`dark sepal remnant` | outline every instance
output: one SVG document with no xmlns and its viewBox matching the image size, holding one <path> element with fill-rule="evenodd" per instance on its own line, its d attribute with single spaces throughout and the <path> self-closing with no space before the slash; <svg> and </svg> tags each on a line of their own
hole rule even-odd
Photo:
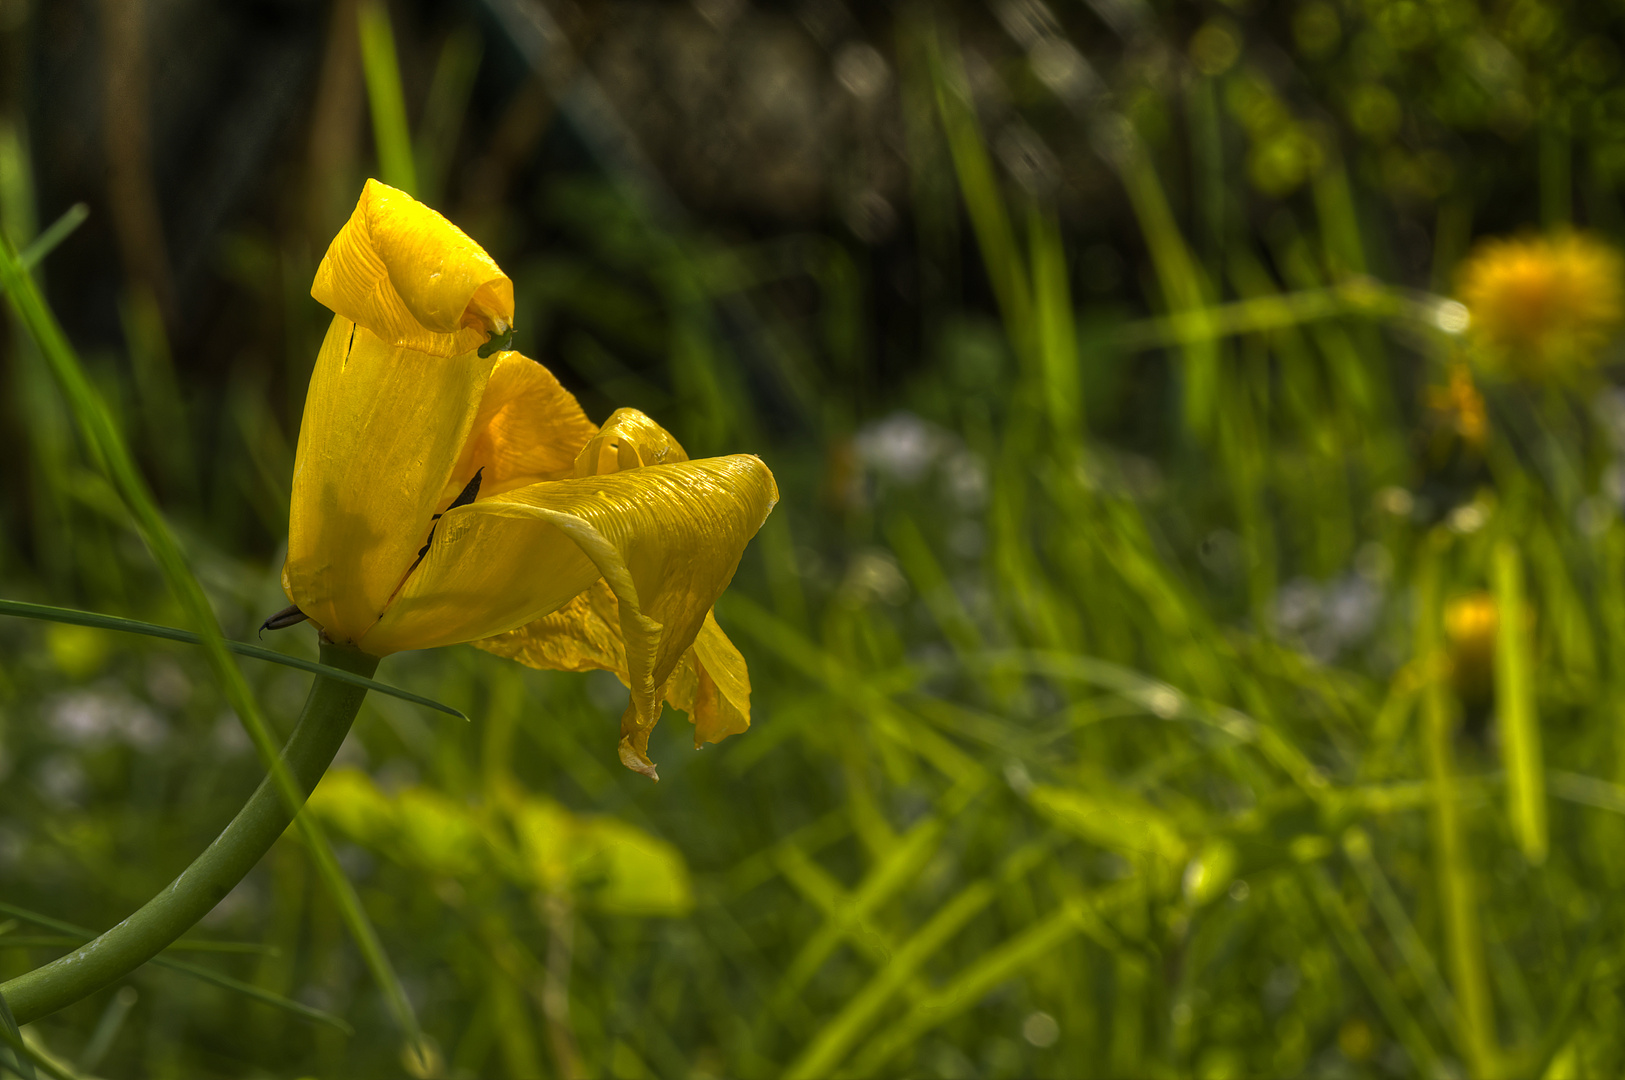
<svg viewBox="0 0 1625 1080">
<path fill-rule="evenodd" d="M 492 335 L 485 344 L 478 348 L 477 353 L 480 358 L 488 358 L 496 352 L 511 349 L 514 334 L 514 330 L 510 329 L 505 333 L 501 335 Z"/>
<path fill-rule="evenodd" d="M 481 483 L 483 471 L 483 466 L 476 471 L 473 477 L 448 507 L 446 511 L 470 504 L 476 500 Z M 432 523 L 428 537 L 408 571 L 409 575 L 422 560 L 426 554 L 432 542 L 435 527 Z M 443 516 L 444 512 L 433 515 L 432 522 L 437 522 Z"/>
<path fill-rule="evenodd" d="M 263 623 L 259 629 L 261 636 L 266 629 L 277 630 L 295 625 L 306 620 L 308 616 L 300 610 L 296 604 L 290 606 L 272 615 Z"/>
<path fill-rule="evenodd" d="M 465 487 L 449 506 L 448 510 L 471 504 L 476 500 L 482 481 L 483 467 L 480 467 Z M 437 514 L 434 518 L 438 519 L 441 515 Z"/>
</svg>

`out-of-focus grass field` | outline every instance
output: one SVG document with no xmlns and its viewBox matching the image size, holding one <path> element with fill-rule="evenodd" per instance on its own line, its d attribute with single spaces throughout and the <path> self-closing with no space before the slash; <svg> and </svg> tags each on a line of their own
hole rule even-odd
<svg viewBox="0 0 1625 1080">
<path fill-rule="evenodd" d="M 468 724 L 374 693 L 314 803 L 447 1076 L 757 1077 L 1614 1076 L 1625 1066 L 1625 950 L 1625 400 L 1611 338 L 1541 341 L 1540 324 L 1498 368 L 1475 329 L 1503 313 L 1455 304 L 1461 263 L 1482 236 L 1625 230 L 1625 19 L 1598 6 L 1527 0 L 1237 0 L 1229 5 L 1113 0 L 845 7 L 841 4 L 400 4 L 0 3 L 0 225 L 21 250 L 81 198 L 91 217 L 34 268 L 232 638 L 275 611 L 297 422 L 326 314 L 307 294 L 316 260 L 369 174 L 411 189 L 481 240 L 516 282 L 520 348 L 552 367 L 598 419 L 629 404 L 667 424 L 693 454 L 759 452 L 784 495 L 716 613 L 752 669 L 753 729 L 698 753 L 675 714 L 655 734 L 658 786 L 620 768 L 613 749 L 625 692 L 613 678 L 534 672 L 467 647 L 387 658 L 378 677 L 464 709 Z M 253 751 L 196 649 L 80 627 L 0 620 L 0 979 L 37 966 L 142 904 L 205 846 L 261 776 Z M 109 1077 L 400 1076 L 403 1035 L 293 832 L 170 956 L 234 981 L 153 967 L 26 1030 L 71 1073 Z M 0 595 L 174 624 L 185 621 L 37 348 L 13 319 L 5 343 Z M 244 660 L 265 712 L 286 732 L 310 677 Z M 1574 284 L 1619 304 L 1617 264 Z M 314 657 L 305 626 L 275 635 L 276 648 Z"/>
</svg>

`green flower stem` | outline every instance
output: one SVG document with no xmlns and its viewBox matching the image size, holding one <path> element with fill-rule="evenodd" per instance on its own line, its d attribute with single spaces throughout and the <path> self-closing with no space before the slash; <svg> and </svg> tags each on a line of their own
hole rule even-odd
<svg viewBox="0 0 1625 1080">
<path fill-rule="evenodd" d="M 120 979 L 162 951 L 207 914 L 247 875 L 291 823 L 293 813 L 269 776 L 211 845 L 163 891 L 124 921 L 72 953 L 5 983 L 0 989 L 19 1024 L 27 1024 L 86 997 Z M 368 691 L 362 687 L 319 676 L 314 682 L 297 725 L 281 755 L 304 800 L 314 788 L 336 755 Z M 367 678 L 373 674 L 379 660 L 347 647 L 322 644 L 321 662 Z"/>
</svg>

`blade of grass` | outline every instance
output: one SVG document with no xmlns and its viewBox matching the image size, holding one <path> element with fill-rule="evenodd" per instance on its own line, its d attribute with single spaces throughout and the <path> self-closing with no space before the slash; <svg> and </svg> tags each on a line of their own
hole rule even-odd
<svg viewBox="0 0 1625 1080">
<path fill-rule="evenodd" d="M 730 624 L 734 624 L 804 674 L 825 686 L 832 695 L 872 718 L 877 731 L 922 758 L 954 782 L 962 798 L 983 788 L 990 776 L 984 765 L 895 703 L 890 695 L 907 688 L 914 680 L 892 689 L 854 670 L 781 619 L 737 593 L 724 598 L 722 608 Z"/>
<path fill-rule="evenodd" d="M 1549 1076 L 1548 1069 L 1586 1015 L 1581 1006 L 1585 993 L 1597 977 L 1597 969 L 1614 945 L 1607 932 L 1615 921 L 1616 901 L 1610 898 L 1604 900 L 1605 907 L 1594 921 L 1580 954 L 1575 961 L 1559 995 L 1552 1019 L 1524 1073 L 1531 1076 Z"/>
<path fill-rule="evenodd" d="M 312 816 L 298 813 L 304 799 L 280 754 L 251 690 L 228 650 L 215 613 L 162 514 L 104 400 L 90 382 L 73 347 L 31 276 L 19 266 L 11 242 L 0 234 L 0 284 L 13 311 L 38 344 L 80 428 L 91 457 L 118 490 L 158 567 L 186 616 L 199 631 L 206 656 L 228 702 L 241 721 L 279 793 L 317 858 L 318 868 L 373 975 L 383 989 L 392 1013 L 413 1046 L 426 1046 L 403 989 L 377 943 L 377 936 Z"/>
<path fill-rule="evenodd" d="M 83 1072 L 94 1072 L 105 1058 L 139 996 L 134 987 L 124 986 L 114 993 L 108 1002 L 89 1039 L 83 1048 L 77 1062 L 78 1069 Z"/>
<path fill-rule="evenodd" d="M 969 885 L 947 902 L 913 935 L 899 947 L 867 984 L 819 1031 L 783 1075 L 789 1080 L 806 1080 L 831 1075 L 865 1029 L 873 1023 L 883 1008 L 913 979 L 919 968 L 941 949 L 949 939 L 997 898 L 1001 884 L 1020 876 L 1036 865 L 1050 846 L 1046 843 L 1029 844 L 1007 859 L 998 879 L 981 879 Z"/>
<path fill-rule="evenodd" d="M 804 897 L 820 909 L 826 920 L 848 920 L 852 895 L 797 844 L 779 845 L 774 852 L 776 866 L 784 878 Z M 898 947 L 889 932 L 872 920 L 866 918 L 853 923 L 849 941 L 876 967 L 883 967 L 895 953 Z M 918 999 L 928 992 L 929 988 L 923 981 L 911 977 L 906 988 L 911 998 Z"/>
<path fill-rule="evenodd" d="M 780 1014 L 816 974 L 840 943 L 866 923 L 883 904 L 914 883 L 917 874 L 940 848 L 946 828 L 945 820 L 936 816 L 930 816 L 915 824 L 902 838 L 890 855 L 877 863 L 851 895 L 849 904 L 827 920 L 799 951 L 785 973 L 773 997 L 772 1014 Z"/>
<path fill-rule="evenodd" d="M 1554 770 L 1546 775 L 1552 794 L 1568 801 L 1625 816 L 1625 786 L 1594 777 L 1564 771 Z"/>
<path fill-rule="evenodd" d="M 1299 870 L 1334 936 L 1418 1072 L 1425 1077 L 1441 1076 L 1440 1062 L 1425 1034 L 1405 1007 L 1396 990 L 1327 874 L 1323 865 L 1306 865 Z"/>
<path fill-rule="evenodd" d="M 0 1065 L 17 1072 L 24 1080 L 36 1080 L 33 1067 L 34 1055 L 23 1041 L 20 1029 L 3 995 L 0 995 L 0 1035 L 12 1052 L 0 1056 Z"/>
<path fill-rule="evenodd" d="M 963 198 L 1007 331 L 1019 354 L 1025 352 L 1031 331 L 1031 295 L 1015 233 L 1001 194 L 991 158 L 972 104 L 965 92 L 966 78 L 934 32 L 929 35 L 927 54 L 938 110 Z"/>
<path fill-rule="evenodd" d="M 1135 128 L 1127 118 L 1119 116 L 1101 125 L 1095 143 L 1119 174 L 1148 247 L 1167 311 L 1193 319 L 1200 329 L 1208 320 L 1208 286 L 1184 239 L 1155 168 Z M 1216 409 L 1220 358 L 1210 333 L 1200 332 L 1182 350 L 1185 359 L 1184 414 L 1188 429 L 1200 436 L 1210 431 Z"/>
<path fill-rule="evenodd" d="M 422 189 L 419 198 L 430 205 L 438 205 L 453 159 L 483 52 L 480 36 L 472 27 L 462 26 L 452 32 L 443 45 L 429 87 L 416 143 L 417 180 Z"/>
<path fill-rule="evenodd" d="M 1433 794 L 1432 830 L 1438 890 L 1449 968 L 1461 1014 L 1462 1042 L 1472 1049 L 1467 1063 L 1470 1074 L 1487 1078 L 1498 1074 L 1484 955 L 1478 920 L 1479 911 L 1456 790 L 1452 745 L 1456 724 L 1456 704 L 1445 679 L 1440 654 L 1441 573 L 1449 534 L 1437 529 L 1424 542 L 1416 573 L 1416 650 L 1419 669 L 1428 674 L 1422 697 L 1425 758 Z"/>
<path fill-rule="evenodd" d="M 88 206 L 81 202 L 73 205 L 33 240 L 17 259 L 25 271 L 31 270 L 74 232 L 88 217 L 90 212 Z"/>
<path fill-rule="evenodd" d="M 980 631 L 955 590 L 918 525 L 908 515 L 898 514 L 889 519 L 886 529 L 887 539 L 915 589 L 930 611 L 948 642 L 964 657 L 973 657 L 984 649 L 984 642 Z"/>
<path fill-rule="evenodd" d="M 381 0 L 362 0 L 358 9 L 360 47 L 380 172 L 385 183 L 413 195 L 419 191 L 412 142 L 408 126 L 395 42 L 387 8 Z"/>
<path fill-rule="evenodd" d="M 1360 224 L 1346 168 L 1340 160 L 1329 161 L 1317 174 L 1313 183 L 1313 193 L 1320 229 L 1324 257 L 1333 281 L 1366 273 L 1367 266 Z"/>
<path fill-rule="evenodd" d="M 1113 908 L 1126 899 L 1139 894 L 1140 882 L 1132 881 L 1118 884 L 1100 893 L 1072 899 L 1057 910 L 987 952 L 961 970 L 929 998 L 916 1004 L 903 1018 L 876 1035 L 860 1050 L 846 1072 L 855 1077 L 876 1076 L 896 1055 L 919 1040 L 926 1033 L 975 1007 L 986 995 L 1030 965 L 1050 956 L 1066 941 L 1083 932 L 1115 951 L 1130 951 L 1104 923 L 1101 912 Z"/>
<path fill-rule="evenodd" d="M 114 616 L 46 605 L 0 599 L 0 615 L 99 628 L 192 644 L 201 644 L 202 636 L 185 630 Z M 466 721 L 467 715 L 458 710 L 425 697 L 344 670 L 251 644 L 227 639 L 224 643 L 226 649 L 237 654 L 324 676 L 424 706 Z"/>
<path fill-rule="evenodd" d="M 1029 242 L 1036 331 L 1036 347 L 1041 378 L 1041 396 L 1052 427 L 1064 447 L 1081 437 L 1084 411 L 1080 375 L 1080 358 L 1072 301 L 1059 224 L 1052 215 L 1034 208 L 1029 216 Z"/>
<path fill-rule="evenodd" d="M 1425 946 L 1372 852 L 1369 836 L 1356 826 L 1346 831 L 1343 838 L 1343 849 L 1368 895 L 1440 1024 L 1452 1039 L 1458 1040 L 1457 1051 L 1465 1056 L 1472 1049 L 1460 1038 L 1462 1031 L 1457 1006 L 1431 954 Z"/>
<path fill-rule="evenodd" d="M 1534 698 L 1533 665 L 1522 566 L 1518 550 L 1509 540 L 1498 542 L 1493 555 L 1493 581 L 1498 615 L 1495 652 L 1495 704 L 1506 757 L 1508 813 L 1518 845 L 1530 863 L 1539 866 L 1547 856 L 1548 835 L 1541 736 Z"/>
<path fill-rule="evenodd" d="M 354 1034 L 354 1028 L 341 1018 L 204 967 L 160 954 L 148 961 L 155 966 L 166 968 L 235 992 L 309 1020 L 328 1025 L 349 1035 Z M 0 911 L 67 935 L 65 944 L 76 945 L 97 937 L 94 931 L 0 900 Z M 0 946 L 11 943 L 13 938 L 0 936 Z M 170 949 L 187 947 L 186 943 L 176 942 Z"/>
</svg>

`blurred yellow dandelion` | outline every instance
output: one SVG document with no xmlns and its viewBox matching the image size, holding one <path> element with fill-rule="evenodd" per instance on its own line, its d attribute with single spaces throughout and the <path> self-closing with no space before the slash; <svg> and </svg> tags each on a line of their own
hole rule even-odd
<svg viewBox="0 0 1625 1080">
<path fill-rule="evenodd" d="M 1451 366 L 1447 386 L 1428 388 L 1427 404 L 1442 425 L 1474 450 L 1482 450 L 1487 437 L 1487 415 L 1484 401 L 1465 364 L 1457 363 Z"/>
<path fill-rule="evenodd" d="M 1567 233 L 1555 236 L 1487 240 L 1479 244 L 1460 270 L 1458 294 L 1471 313 L 1470 336 L 1477 358 L 1486 369 L 1507 376 L 1536 381 L 1561 380 L 1593 365 L 1595 356 L 1625 315 L 1625 267 L 1615 249 L 1582 233 Z"/>
<path fill-rule="evenodd" d="M 1476 592 L 1455 598 L 1444 606 L 1444 635 L 1450 651 L 1450 680 L 1463 700 L 1470 701 L 1488 698 L 1495 665 L 1495 634 L 1502 621 L 1495 605 L 1495 597 L 1487 592 Z"/>
</svg>

